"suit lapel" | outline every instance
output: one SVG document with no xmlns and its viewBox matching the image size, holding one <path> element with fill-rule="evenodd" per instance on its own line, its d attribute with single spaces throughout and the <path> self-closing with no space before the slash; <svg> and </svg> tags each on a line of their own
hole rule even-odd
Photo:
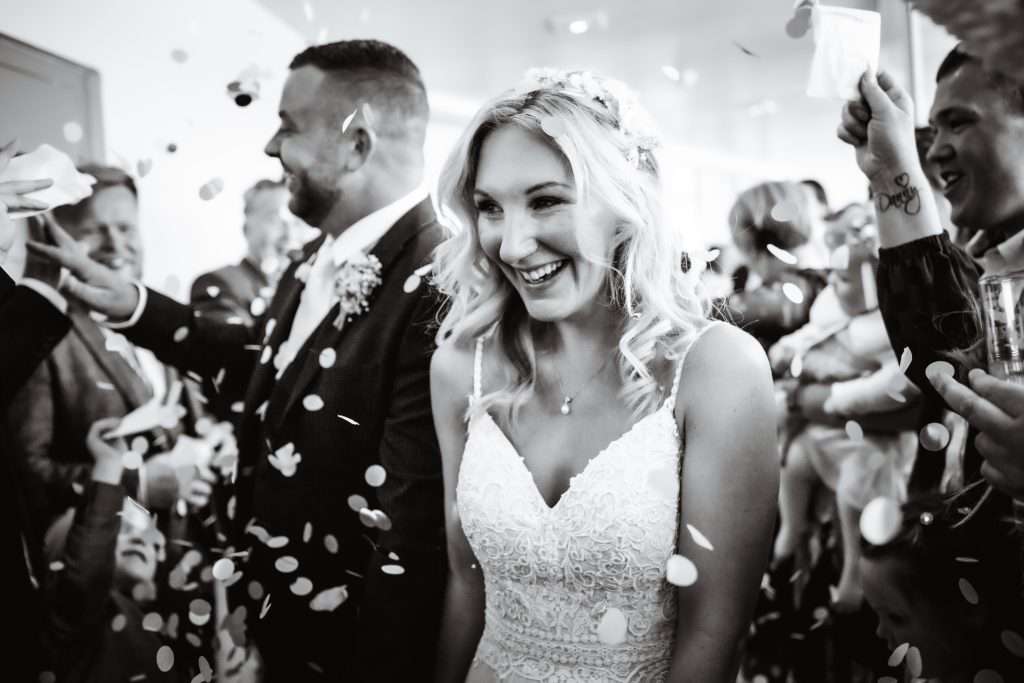
<svg viewBox="0 0 1024 683">
<path fill-rule="evenodd" d="M 320 351 L 329 348 L 337 350 L 345 333 L 358 322 L 358 317 L 339 331 L 333 324 L 341 309 L 336 303 L 307 340 L 283 375 L 277 386 L 287 395 L 282 410 L 268 410 L 268 420 L 274 432 L 280 427 L 299 399 L 305 395 L 309 387 L 320 374 L 322 369 L 318 361 Z M 408 212 L 384 234 L 370 253 L 376 256 L 381 264 L 382 282 L 392 277 L 391 266 L 407 242 L 425 225 L 432 223 L 435 218 L 430 199 L 427 198 Z M 370 300 L 371 309 L 377 292 L 373 293 Z M 398 273 L 398 277 L 406 277 L 411 273 Z"/>
<path fill-rule="evenodd" d="M 146 403 L 152 396 L 152 392 L 148 385 L 117 351 L 111 351 L 106 348 L 106 340 L 96 323 L 80 310 L 72 309 L 69 316 L 74 330 L 96 361 L 110 379 L 113 386 L 123 397 L 127 405 L 133 408 Z"/>
</svg>

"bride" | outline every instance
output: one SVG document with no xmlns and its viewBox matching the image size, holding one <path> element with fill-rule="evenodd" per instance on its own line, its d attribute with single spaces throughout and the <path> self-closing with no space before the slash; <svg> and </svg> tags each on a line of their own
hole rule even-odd
<svg viewBox="0 0 1024 683">
<path fill-rule="evenodd" d="M 483 106 L 447 163 L 441 178 L 442 210 L 463 228 L 439 248 L 434 271 L 440 288 L 452 299 L 431 365 L 431 389 L 435 423 L 442 451 L 450 571 L 437 672 L 441 681 L 735 681 L 738 646 L 747 629 L 768 555 L 779 486 L 772 384 L 767 360 L 756 341 L 735 327 L 707 322 L 696 263 L 684 273 L 678 237 L 661 219 L 659 173 L 647 120 L 624 85 L 592 73 L 549 70 L 531 71 L 523 85 Z"/>
</svg>

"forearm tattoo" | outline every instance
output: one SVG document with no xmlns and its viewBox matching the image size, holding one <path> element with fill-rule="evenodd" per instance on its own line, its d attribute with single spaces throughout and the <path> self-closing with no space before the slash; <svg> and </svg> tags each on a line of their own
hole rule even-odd
<svg viewBox="0 0 1024 683">
<path fill-rule="evenodd" d="M 909 183 L 909 174 L 905 173 L 895 176 L 894 181 L 899 190 L 893 194 L 889 194 L 880 192 L 876 194 L 875 202 L 880 213 L 883 213 L 891 208 L 902 209 L 904 213 L 910 216 L 917 215 L 921 209 L 921 201 L 918 188 Z"/>
</svg>

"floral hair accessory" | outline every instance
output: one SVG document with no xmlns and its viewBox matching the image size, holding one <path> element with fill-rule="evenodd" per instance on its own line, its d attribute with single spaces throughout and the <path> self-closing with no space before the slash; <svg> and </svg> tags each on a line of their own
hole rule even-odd
<svg viewBox="0 0 1024 683">
<path fill-rule="evenodd" d="M 334 291 L 339 300 L 340 312 L 333 325 L 340 331 L 345 323 L 369 309 L 369 298 L 372 293 L 382 282 L 381 278 L 382 266 L 377 257 L 371 254 L 360 259 L 358 254 L 339 268 L 334 284 Z"/>
<path fill-rule="evenodd" d="M 621 81 L 607 78 L 593 71 L 567 71 L 554 68 L 532 68 L 525 73 L 523 79 L 514 90 L 516 94 L 527 95 L 538 90 L 545 89 L 561 92 L 582 100 L 597 102 L 613 116 L 616 128 L 632 143 L 626 157 L 638 169 L 648 158 L 650 152 L 660 146 L 660 141 L 647 114 L 640 105 L 635 94 Z"/>
</svg>

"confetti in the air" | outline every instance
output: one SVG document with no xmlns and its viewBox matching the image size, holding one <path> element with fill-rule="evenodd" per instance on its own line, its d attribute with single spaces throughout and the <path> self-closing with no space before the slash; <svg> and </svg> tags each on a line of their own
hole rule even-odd
<svg viewBox="0 0 1024 683">
<path fill-rule="evenodd" d="M 382 510 L 374 510 L 371 512 L 373 519 L 373 525 L 384 531 L 388 531 L 393 527 L 390 519 Z"/>
<path fill-rule="evenodd" d="M 916 678 L 921 675 L 922 667 L 922 660 L 920 650 L 916 647 L 912 646 L 907 650 L 906 661 L 906 667 L 908 672 L 912 676 Z"/>
<path fill-rule="evenodd" d="M 145 615 L 142 624 L 144 630 L 151 632 L 159 632 L 164 624 L 163 617 L 158 613 L 152 612 Z"/>
<path fill-rule="evenodd" d="M 794 265 L 798 263 L 798 258 L 789 252 L 773 244 L 769 244 L 766 249 L 774 256 L 781 261 L 789 265 Z"/>
<path fill-rule="evenodd" d="M 864 438 L 863 428 L 855 421 L 851 420 L 846 422 L 845 429 L 847 436 L 854 441 L 862 441 Z"/>
<path fill-rule="evenodd" d="M 605 645 L 617 645 L 622 643 L 626 639 L 627 622 L 625 617 L 621 610 L 610 606 L 602 617 L 599 623 L 597 631 L 598 640 Z"/>
<path fill-rule="evenodd" d="M 948 377 L 953 378 L 955 374 L 955 371 L 953 367 L 949 362 L 943 361 L 935 361 L 928 365 L 925 371 L 925 375 L 929 380 L 933 380 L 936 375 L 945 375 Z"/>
<path fill-rule="evenodd" d="M 338 540 L 331 534 L 327 534 L 324 538 L 324 544 L 325 548 L 329 553 L 333 554 L 337 554 L 339 549 Z"/>
<path fill-rule="evenodd" d="M 303 406 L 307 411 L 314 412 L 321 410 L 324 406 L 324 401 L 319 395 L 313 394 L 305 396 L 302 402 Z"/>
<path fill-rule="evenodd" d="M 648 486 L 661 498 L 667 501 L 675 502 L 677 500 L 679 488 L 679 481 L 678 476 L 670 467 L 664 467 L 651 470 L 648 475 Z"/>
<path fill-rule="evenodd" d="M 395 576 L 405 574 L 405 569 L 401 565 L 393 564 L 386 564 L 381 566 L 381 571 L 387 574 Z"/>
<path fill-rule="evenodd" d="M 58 560 L 50 563 L 49 566 L 49 570 L 52 572 L 58 572 L 64 569 L 64 563 Z"/>
<path fill-rule="evenodd" d="M 372 465 L 367 468 L 364 476 L 367 484 L 373 487 L 379 487 L 385 482 L 387 474 L 385 469 L 379 465 Z"/>
<path fill-rule="evenodd" d="M 930 423 L 920 430 L 919 439 L 922 447 L 929 451 L 939 451 L 943 449 L 948 445 L 950 438 L 950 434 L 947 428 L 941 423 Z"/>
<path fill-rule="evenodd" d="M 143 461 L 140 453 L 133 450 L 129 450 L 123 454 L 121 459 L 123 468 L 130 471 L 138 470 L 142 465 Z"/>
<path fill-rule="evenodd" d="M 280 472 L 284 477 L 290 477 L 294 475 L 297 469 L 297 465 L 302 459 L 300 454 L 295 452 L 294 443 L 288 443 L 280 448 L 274 453 L 269 455 L 268 459 L 272 466 Z"/>
<path fill-rule="evenodd" d="M 354 494 L 349 496 L 347 500 L 348 505 L 354 512 L 358 512 L 364 508 L 368 508 L 368 502 L 362 495 Z"/>
<path fill-rule="evenodd" d="M 783 284 L 782 289 L 783 293 L 787 299 L 793 303 L 798 305 L 804 303 L 804 296 L 803 292 L 799 286 L 790 282 Z"/>
<path fill-rule="evenodd" d="M 64 124 L 62 129 L 65 140 L 70 143 L 74 144 L 80 142 L 84 136 L 84 132 L 81 125 L 74 121 L 69 121 Z"/>
<path fill-rule="evenodd" d="M 874 545 L 883 545 L 889 542 L 898 532 L 901 524 L 901 512 L 899 504 L 891 498 L 880 496 L 869 502 L 862 512 L 859 523 L 861 534 L 866 540 Z"/>
<path fill-rule="evenodd" d="M 307 577 L 298 577 L 290 586 L 291 591 L 295 596 L 303 597 L 310 594 L 313 589 L 313 584 Z"/>
<path fill-rule="evenodd" d="M 261 316 L 266 311 L 267 303 L 262 297 L 255 297 L 250 305 L 250 313 L 255 317 Z"/>
<path fill-rule="evenodd" d="M 342 124 L 341 131 L 343 133 L 347 132 L 347 131 L 358 112 L 358 109 L 356 109 L 344 119 Z M 298 271 L 296 275 L 298 278 Z"/>
<path fill-rule="evenodd" d="M 303 534 L 303 542 L 307 543 L 311 540 L 313 530 L 312 525 L 309 521 L 304 525 Z"/>
<path fill-rule="evenodd" d="M 403 285 L 403 291 L 406 293 L 411 293 L 417 289 L 418 289 L 421 283 L 421 277 L 414 273 L 408 277 L 405 281 Z"/>
<path fill-rule="evenodd" d="M 366 526 L 371 528 L 375 526 L 375 519 L 373 513 L 373 511 L 368 508 L 362 508 L 359 512 L 360 521 Z"/>
<path fill-rule="evenodd" d="M 681 587 L 687 587 L 693 585 L 697 580 L 698 576 L 698 572 L 696 567 L 692 561 L 678 554 L 673 554 L 666 563 L 666 580 L 674 585 Z"/>
<path fill-rule="evenodd" d="M 697 529 L 693 525 L 687 524 L 686 526 L 692 538 L 697 545 L 710 551 L 714 550 L 713 546 L 709 540 Z"/>
<path fill-rule="evenodd" d="M 358 422 L 346 416 L 342 415 L 339 414 L 337 417 L 355 426 L 359 426 Z"/>
<path fill-rule="evenodd" d="M 662 72 L 666 77 L 675 82 L 680 82 L 682 75 L 678 68 L 672 65 L 663 65 L 661 68 Z"/>
<path fill-rule="evenodd" d="M 266 615 L 269 610 L 271 605 L 270 600 L 270 594 L 266 595 L 260 612 L 259 619 L 263 619 Z"/>
<path fill-rule="evenodd" d="M 264 595 L 264 588 L 260 582 L 253 580 L 248 584 L 247 591 L 251 599 L 255 601 L 261 600 Z"/>
<path fill-rule="evenodd" d="M 273 353 L 273 349 L 269 346 L 265 346 L 261 354 L 260 363 L 265 364 L 269 362 Z"/>
<path fill-rule="evenodd" d="M 168 672 L 173 668 L 174 662 L 174 652 L 170 647 L 165 645 L 159 648 L 156 659 L 157 663 L 157 666 L 161 672 Z"/>
<path fill-rule="evenodd" d="M 111 627 L 112 631 L 116 632 L 120 632 L 126 627 L 127 623 L 127 619 L 124 614 L 118 614 L 111 620 Z"/>
<path fill-rule="evenodd" d="M 910 647 L 909 643 L 905 642 L 894 649 L 890 656 L 888 663 L 888 667 L 896 667 L 901 665 Z"/>
<path fill-rule="evenodd" d="M 1004 630 L 1001 634 L 1001 641 L 1006 649 L 1014 656 L 1024 658 L 1024 638 L 1016 632 L 1009 630 Z"/>
<path fill-rule="evenodd" d="M 275 568 L 282 573 L 291 573 L 297 570 L 299 566 L 298 560 L 292 556 L 281 556 L 275 562 Z"/>
<path fill-rule="evenodd" d="M 308 22 L 314 22 L 314 13 L 312 5 L 310 0 L 304 0 L 303 6 L 305 17 Z"/>
<path fill-rule="evenodd" d="M 757 58 L 761 57 L 755 53 L 741 44 L 734 40 L 732 43 L 745 54 L 752 57 Z"/>
<path fill-rule="evenodd" d="M 973 680 L 973 683 L 1004 683 L 1004 679 L 1002 675 L 991 669 L 983 669 L 977 672 Z"/>
<path fill-rule="evenodd" d="M 795 202 L 788 200 L 783 200 L 773 206 L 770 212 L 771 218 L 778 222 L 791 222 L 799 218 L 800 212 L 799 207 Z"/>
<path fill-rule="evenodd" d="M 905 347 L 901 355 L 899 363 L 899 368 L 901 373 L 905 374 L 911 365 L 913 359 L 913 355 L 909 347 Z"/>
<path fill-rule="evenodd" d="M 186 51 L 181 49 L 174 49 L 171 53 L 172 60 L 178 63 L 183 63 L 187 61 L 188 55 Z"/>
<path fill-rule="evenodd" d="M 316 595 L 310 603 L 310 607 L 313 611 L 328 612 L 333 611 L 348 599 L 348 595 L 347 586 L 343 585 L 321 591 Z"/>
<path fill-rule="evenodd" d="M 328 369 L 334 366 L 337 356 L 336 351 L 332 348 L 324 348 L 318 356 L 319 365 L 324 369 Z"/>
<path fill-rule="evenodd" d="M 567 129 L 564 122 L 560 118 L 553 116 L 549 116 L 541 121 L 542 130 L 550 137 L 555 138 L 559 137 L 567 133 Z"/>
<path fill-rule="evenodd" d="M 199 195 L 202 200 L 207 201 L 214 199 L 224 188 L 224 183 L 221 178 L 215 177 L 200 187 L 199 191 Z"/>
<path fill-rule="evenodd" d="M 961 578 L 958 582 L 959 589 L 965 600 L 972 605 L 977 605 L 979 601 L 979 597 L 976 590 L 970 582 L 966 578 Z"/>
<path fill-rule="evenodd" d="M 231 559 L 225 558 L 221 558 L 214 563 L 212 571 L 213 577 L 218 580 L 224 581 L 231 577 L 234 573 L 235 567 L 234 563 Z"/>
</svg>

